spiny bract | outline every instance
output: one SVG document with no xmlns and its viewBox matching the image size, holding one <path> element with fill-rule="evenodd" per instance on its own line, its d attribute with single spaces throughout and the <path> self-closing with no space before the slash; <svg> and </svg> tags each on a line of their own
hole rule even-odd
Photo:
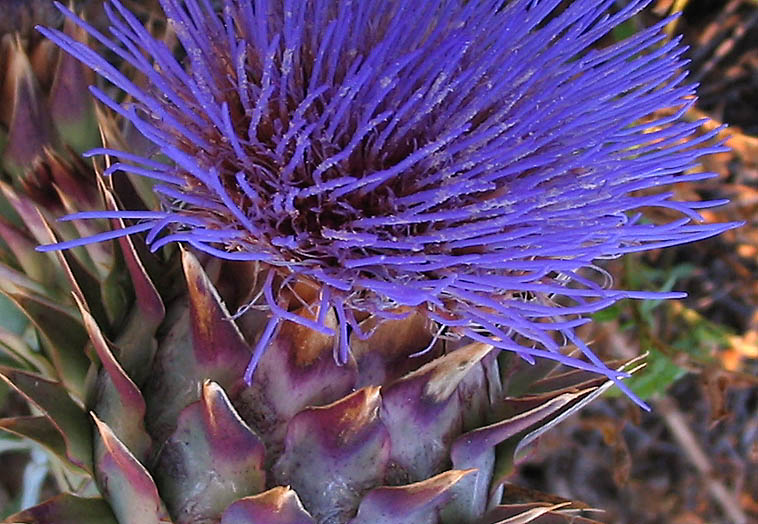
<svg viewBox="0 0 758 524">
<path fill-rule="evenodd" d="M 721 232 L 731 225 L 702 225 L 697 210 L 723 202 L 673 202 L 672 194 L 639 190 L 710 177 L 707 173 L 685 174 L 701 155 L 723 150 L 720 146 L 702 147 L 715 133 L 694 137 L 699 125 L 678 120 L 693 102 L 694 86 L 685 84 L 679 39 L 666 42 L 661 23 L 616 45 L 597 45 L 611 30 L 639 11 L 647 2 L 633 1 L 607 16 L 612 1 L 578 0 L 560 9 L 561 1 L 472 1 L 226 0 L 219 15 L 208 0 L 163 0 L 162 7 L 182 46 L 180 60 L 116 0 L 107 6 L 113 39 L 77 20 L 100 43 L 146 76 L 146 86 L 135 85 L 101 56 L 62 33 L 42 28 L 43 33 L 128 94 L 132 102 L 123 104 L 94 87 L 93 95 L 128 120 L 154 145 L 150 159 L 101 148 L 90 153 L 119 156 L 107 173 L 122 171 L 152 178 L 163 203 L 160 210 L 77 213 L 67 219 L 119 218 L 137 221 L 123 230 L 45 247 L 52 250 L 144 231 L 153 249 L 178 241 L 221 258 L 263 262 L 268 269 L 263 291 L 271 316 L 246 372 L 247 381 L 275 331 L 286 320 L 332 336 L 322 314 L 313 319 L 295 315 L 278 306 L 279 292 L 294 281 L 307 283 L 320 292 L 322 313 L 332 306 L 338 316 L 336 359 L 343 364 L 348 358 L 347 329 L 358 330 L 357 311 L 385 318 L 397 317 L 399 308 L 418 309 L 444 333 L 490 343 L 530 361 L 539 356 L 618 379 L 573 332 L 591 314 L 623 298 L 648 298 L 654 294 L 608 289 L 585 273 L 597 260 L 701 239 Z M 646 223 L 637 209 L 667 207 L 682 217 L 662 226 Z M 587 360 L 563 355 L 562 346 L 577 345 Z M 673 115 L 655 115 L 665 108 L 677 108 Z M 682 297 L 669 292 L 655 298 Z"/>
</svg>

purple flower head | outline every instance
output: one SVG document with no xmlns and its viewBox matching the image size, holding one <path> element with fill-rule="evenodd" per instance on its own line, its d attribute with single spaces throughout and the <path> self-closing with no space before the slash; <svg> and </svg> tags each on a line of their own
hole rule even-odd
<svg viewBox="0 0 758 524">
<path fill-rule="evenodd" d="M 62 249 L 142 231 L 153 250 L 177 241 L 220 258 L 261 262 L 266 272 L 264 295 L 272 317 L 256 347 L 246 377 L 249 382 L 257 362 L 281 321 L 293 321 L 337 338 L 336 360 L 348 361 L 348 329 L 360 332 L 355 313 L 361 311 L 389 319 L 411 310 L 420 310 L 443 331 L 490 343 L 530 361 L 541 357 L 606 375 L 636 400 L 620 381 L 624 374 L 606 367 L 573 332 L 591 314 L 624 298 L 678 298 L 682 293 L 647 293 L 613 289 L 591 276 L 598 260 L 707 238 L 735 224 L 703 225 L 697 210 L 724 202 L 674 202 L 671 192 L 653 192 L 650 188 L 712 177 L 710 173 L 690 174 L 701 156 L 725 149 L 712 141 L 716 131 L 697 137 L 699 124 L 679 120 L 694 101 L 678 39 L 667 41 L 662 30 L 668 19 L 617 44 L 601 46 L 598 41 L 648 4 L 633 0 L 613 12 L 613 1 L 499 0 L 224 0 L 216 10 L 209 0 L 160 0 L 165 14 L 183 49 L 182 58 L 155 39 L 118 0 L 106 4 L 111 36 L 105 36 L 59 5 L 60 9 L 104 46 L 145 75 L 147 85 L 137 86 L 100 55 L 57 30 L 39 30 L 130 96 L 130 103 L 120 104 L 99 88 L 90 88 L 99 100 L 126 119 L 157 148 L 151 159 L 102 148 L 91 152 L 120 158 L 106 173 L 121 171 L 152 178 L 163 205 L 160 210 L 77 213 L 66 219 L 123 218 L 134 224 L 122 230 L 40 248 Z M 321 291 L 318 313 L 308 320 L 281 307 L 278 293 L 292 280 L 311 283 Z M 645 221 L 642 210 L 655 207 L 673 209 L 681 218 L 659 226 Z M 337 311 L 337 334 L 323 322 L 330 307 Z M 564 355 L 567 344 L 579 348 L 584 358 Z M 673 107 L 673 117 L 656 112 Z"/>
</svg>

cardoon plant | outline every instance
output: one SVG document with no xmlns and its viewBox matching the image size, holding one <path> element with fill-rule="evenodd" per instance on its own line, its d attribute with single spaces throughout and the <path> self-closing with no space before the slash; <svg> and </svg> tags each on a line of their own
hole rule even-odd
<svg viewBox="0 0 758 524">
<path fill-rule="evenodd" d="M 614 383 L 644 407 L 623 384 L 624 368 L 602 362 L 574 332 L 590 315 L 624 298 L 678 298 L 683 294 L 616 290 L 598 261 L 713 236 L 735 224 L 704 225 L 697 210 L 724 202 L 680 202 L 657 187 L 714 176 L 693 171 L 700 156 L 724 149 L 681 117 L 694 102 L 678 39 L 666 41 L 662 22 L 615 45 L 603 41 L 613 29 L 638 13 L 648 2 L 578 1 L 394 0 L 160 0 L 167 27 L 159 38 L 117 0 L 108 1 L 109 37 L 58 5 L 102 53 L 62 31 L 41 27 L 39 31 L 108 81 L 89 90 L 124 127 L 142 136 L 141 144 L 114 136 L 84 156 L 105 157 L 101 210 L 73 210 L 59 227 L 45 226 L 52 242 L 38 250 L 57 251 L 83 322 L 72 325 L 65 350 L 90 346 L 87 375 L 67 369 L 46 312 L 63 310 L 26 290 L 13 296 L 51 347 L 52 377 L 10 368 L 2 374 L 44 412 L 36 426 L 5 422 L 5 428 L 40 439 L 42 424 L 57 431 L 59 456 L 86 479 L 94 478 L 102 498 L 61 497 L 14 518 L 41 523 L 49 512 L 96 511 L 119 522 L 324 523 L 490 523 L 521 513 L 523 521 L 561 517 L 560 506 L 499 506 L 516 449 Z M 116 309 L 86 267 L 100 243 L 116 238 L 118 249 L 107 249 L 108 273 L 128 273 L 134 298 Z M 178 243 L 186 287 L 166 285 L 174 269 L 169 244 Z M 71 420 L 61 421 L 53 406 L 65 387 Z M 669 223 L 651 224 L 643 212 L 655 207 L 668 210 Z M 66 239 L 68 220 L 91 233 Z M 93 412 L 93 437 L 81 427 L 89 424 L 82 405 Z"/>
</svg>

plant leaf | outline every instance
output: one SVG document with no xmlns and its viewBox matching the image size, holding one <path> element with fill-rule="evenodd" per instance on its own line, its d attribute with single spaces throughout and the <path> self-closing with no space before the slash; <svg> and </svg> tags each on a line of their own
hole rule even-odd
<svg viewBox="0 0 758 524">
<path fill-rule="evenodd" d="M 362 494 L 372 488 L 383 483 L 390 452 L 390 441 L 389 434 L 379 418 L 380 396 L 378 387 L 364 388 L 330 405 L 306 409 L 295 416 L 288 424 L 284 452 L 274 466 L 273 471 L 276 482 L 281 485 L 291 485 L 297 492 L 306 507 L 318 522 L 333 520 L 343 521 L 352 516 L 358 507 Z"/>
<path fill-rule="evenodd" d="M 107 502 L 100 498 L 86 498 L 66 493 L 57 496 L 38 505 L 10 516 L 3 522 L 11 524 L 118 524 Z"/>
<path fill-rule="evenodd" d="M 85 328 L 101 362 L 103 371 L 98 376 L 98 385 L 96 393 L 95 408 L 98 415 L 140 461 L 146 457 L 151 445 L 151 440 L 144 428 L 144 419 L 146 411 L 145 402 L 140 391 L 125 372 L 114 356 L 109 343 L 102 334 L 95 320 L 86 308 L 80 297 L 74 294 L 75 300 L 80 309 Z"/>
<path fill-rule="evenodd" d="M 87 471 L 92 471 L 92 449 L 91 427 L 85 412 L 72 400 L 67 391 L 59 382 L 49 380 L 39 375 L 28 372 L 10 368 L 0 367 L 0 377 L 23 396 L 41 410 L 59 432 L 65 443 L 66 455 L 72 463 Z"/>
<path fill-rule="evenodd" d="M 303 507 L 295 491 L 284 487 L 276 487 L 263 493 L 253 496 L 243 498 L 231 504 L 223 514 L 219 524 L 317 524 Z"/>
<path fill-rule="evenodd" d="M 97 481 L 105 497 L 109 502 L 119 524 L 159 524 L 168 520 L 167 516 L 153 479 L 145 468 L 116 436 L 110 428 L 93 413 L 92 417 L 95 423 L 99 437 L 96 441 L 95 466 Z"/>
<path fill-rule="evenodd" d="M 176 430 L 162 448 L 155 474 L 156 482 L 171 514 L 178 524 L 216 521 L 227 506 L 241 497 L 257 494 L 265 489 L 264 451 L 263 444 L 236 412 L 222 388 L 214 382 L 206 381 L 203 386 L 200 400 L 186 407 L 179 416 Z"/>
<path fill-rule="evenodd" d="M 470 474 L 473 470 L 450 470 L 420 482 L 401 486 L 384 486 L 376 488 L 367 493 L 362 500 L 356 517 L 349 521 L 349 524 L 438 524 L 438 510 L 452 494 L 451 489 L 463 478 Z"/>
</svg>

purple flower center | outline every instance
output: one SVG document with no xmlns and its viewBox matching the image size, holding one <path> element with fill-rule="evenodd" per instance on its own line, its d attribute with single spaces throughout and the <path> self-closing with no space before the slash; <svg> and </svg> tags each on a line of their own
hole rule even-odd
<svg viewBox="0 0 758 524">
<path fill-rule="evenodd" d="M 619 381 L 625 374 L 607 368 L 573 332 L 589 315 L 623 298 L 678 298 L 683 294 L 622 291 L 596 281 L 596 260 L 702 239 L 722 232 L 735 224 L 703 225 L 697 210 L 724 202 L 675 202 L 671 193 L 640 190 L 711 177 L 709 173 L 690 173 L 700 156 L 724 149 L 710 143 L 716 132 L 696 136 L 699 125 L 678 119 L 694 102 L 694 86 L 685 84 L 679 39 L 667 41 L 661 30 L 667 20 L 618 44 L 601 45 L 601 39 L 647 4 L 636 0 L 607 15 L 612 1 L 577 0 L 558 10 L 561 1 L 409 0 L 225 0 L 219 13 L 205 0 L 161 1 L 183 58 L 152 35 L 116 0 L 106 6 L 112 39 L 60 8 L 100 42 L 147 77 L 146 87 L 139 87 L 97 53 L 58 31 L 39 29 L 132 98 L 130 104 L 118 104 L 111 95 L 93 86 L 93 95 L 126 119 L 156 147 L 151 158 L 102 148 L 91 152 L 119 157 L 108 173 L 122 171 L 152 178 L 163 209 L 72 214 L 69 219 L 117 217 L 138 221 L 126 229 L 42 248 L 61 249 L 145 230 L 152 249 L 177 241 L 225 259 L 261 261 L 267 269 L 264 297 L 273 316 L 255 350 L 247 380 L 280 322 L 297 322 L 337 338 L 336 360 L 348 359 L 347 327 L 360 332 L 354 313 L 360 311 L 392 319 L 401 311 L 420 310 L 444 332 L 487 342 L 531 361 L 540 356 L 609 376 L 638 401 Z M 321 292 L 311 319 L 297 315 L 280 306 L 279 291 L 292 281 L 313 283 Z M 683 218 L 661 225 L 646 223 L 641 212 L 650 207 L 672 208 Z M 324 310 L 335 307 L 340 333 L 323 325 Z M 567 343 L 579 348 L 585 359 L 563 355 Z"/>
</svg>

